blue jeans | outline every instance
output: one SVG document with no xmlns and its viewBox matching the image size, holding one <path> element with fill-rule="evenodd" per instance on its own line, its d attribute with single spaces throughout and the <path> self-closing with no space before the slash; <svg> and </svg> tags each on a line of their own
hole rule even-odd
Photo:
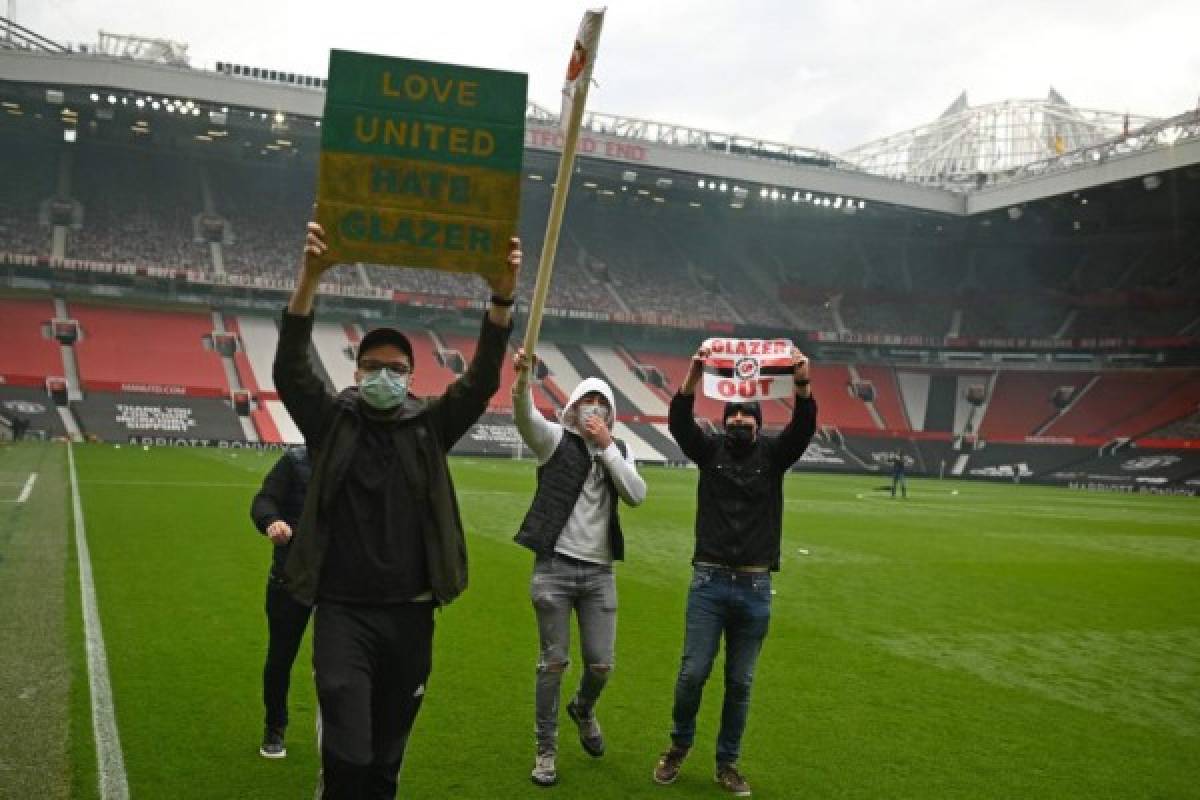
<svg viewBox="0 0 1200 800">
<path fill-rule="evenodd" d="M 696 566 L 688 595 L 685 639 L 682 661 L 676 684 L 671 737 L 676 746 L 691 748 L 695 737 L 695 721 L 701 702 L 704 684 L 708 679 L 723 633 L 726 645 L 724 697 L 716 753 L 717 764 L 735 763 L 740 755 L 740 743 L 747 721 L 754 670 L 769 626 L 771 602 L 771 573 L 741 573 L 719 568 Z"/>
</svg>

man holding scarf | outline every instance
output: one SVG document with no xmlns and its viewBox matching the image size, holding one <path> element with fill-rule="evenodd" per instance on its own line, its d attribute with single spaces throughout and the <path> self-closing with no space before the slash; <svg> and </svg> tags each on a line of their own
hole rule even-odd
<svg viewBox="0 0 1200 800">
<path fill-rule="evenodd" d="M 670 404 L 669 429 L 682 450 L 699 468 L 693 571 L 687 603 L 683 656 L 675 688 L 671 747 L 661 756 L 652 775 L 658 784 L 673 784 L 694 741 L 696 720 L 705 683 L 724 635 L 726 648 L 724 697 L 716 753 L 716 782 L 734 796 L 750 796 L 751 789 L 737 767 L 742 736 L 747 720 L 754 669 L 768 629 L 771 603 L 771 572 L 780 568 L 784 476 L 805 450 L 816 428 L 817 406 L 811 392 L 808 359 L 792 347 L 794 406 L 791 421 L 777 437 L 761 435 L 762 417 L 758 402 L 727 403 L 723 412 L 724 434 L 705 434 L 693 419 L 694 393 L 710 351 L 702 346 L 693 358 L 689 372 Z"/>
</svg>

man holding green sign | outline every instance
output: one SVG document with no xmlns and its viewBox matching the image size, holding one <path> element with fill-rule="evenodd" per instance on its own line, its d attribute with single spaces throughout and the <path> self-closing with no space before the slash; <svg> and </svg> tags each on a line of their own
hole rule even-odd
<svg viewBox="0 0 1200 800">
<path fill-rule="evenodd" d="M 504 262 L 509 239 L 516 234 L 524 137 L 526 75 L 335 50 L 331 55 L 329 84 L 323 121 L 318 197 L 318 220 L 326 233 L 331 255 L 339 262 L 362 262 L 494 275 Z"/>
<path fill-rule="evenodd" d="M 507 342 L 521 255 L 515 236 L 525 101 L 525 76 L 334 51 L 331 58 L 318 192 L 317 222 L 309 223 L 300 273 L 281 326 L 273 373 L 279 394 L 313 454 L 312 482 L 285 569 L 288 590 L 305 605 L 314 605 L 313 663 L 318 697 L 322 774 L 317 796 L 323 800 L 381 800 L 394 797 L 408 738 L 423 700 L 431 663 L 435 608 L 453 601 L 467 586 L 466 540 L 445 455 L 486 409 L 497 388 Z M 331 396 L 309 361 L 315 290 L 324 271 L 347 260 L 481 273 L 492 292 L 471 366 L 437 398 L 415 398 L 407 390 L 416 365 L 411 342 L 398 330 L 380 327 L 364 335 L 356 355 L 355 385 Z"/>
</svg>

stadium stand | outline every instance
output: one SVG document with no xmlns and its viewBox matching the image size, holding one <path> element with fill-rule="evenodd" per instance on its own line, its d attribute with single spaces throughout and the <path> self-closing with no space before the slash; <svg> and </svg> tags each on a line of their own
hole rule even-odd
<svg viewBox="0 0 1200 800">
<path fill-rule="evenodd" d="M 1200 400 L 1200 381 L 1192 370 L 1129 370 L 1104 372 L 1097 381 L 1073 403 L 1067 411 L 1044 430 L 1044 434 L 1050 436 L 1095 437 L 1139 436 L 1189 413 Z"/>
<path fill-rule="evenodd" d="M 63 375 L 63 364 L 58 342 L 44 334 L 43 329 L 55 315 L 54 305 L 46 299 L 14 299 L 0 298 L 0 317 L 5 329 L 4 344 L 0 349 L 0 383 L 44 387 L 46 377 Z"/>
<path fill-rule="evenodd" d="M 894 371 L 891 366 L 869 365 L 856 366 L 860 378 L 872 385 L 875 395 L 874 404 L 884 424 L 885 429 L 893 431 L 907 431 L 911 429 L 902 405 Z"/>
<path fill-rule="evenodd" d="M 69 231 L 66 249 L 68 257 L 110 262 L 124 262 L 150 266 L 210 268 L 206 245 L 194 240 L 193 217 L 203 209 L 195 162 L 165 152 L 101 145 L 86 145 L 75 151 L 73 178 L 74 193 L 82 207 L 82 226 Z"/>
<path fill-rule="evenodd" d="M 71 303 L 71 312 L 82 328 L 80 340 L 75 346 L 83 388 L 87 391 L 119 391 L 124 387 L 137 384 L 146 387 L 172 387 L 167 391 L 181 391 L 190 394 L 227 396 L 229 391 L 219 355 L 204 347 L 205 338 L 213 331 L 209 314 L 186 311 L 157 311 Z"/>
<path fill-rule="evenodd" d="M 867 297 L 858 297 L 851 293 L 844 295 L 840 308 L 846 326 L 851 332 L 860 333 L 887 334 L 896 332 L 933 337 L 945 337 L 950 329 L 952 309 L 944 303 L 914 303 L 911 299 L 883 302 Z"/>
<path fill-rule="evenodd" d="M 1066 386 L 1069 396 L 1083 388 L 1095 375 L 1090 372 L 1072 372 L 1029 370 L 1003 370 L 998 373 L 987 410 L 977 430 L 978 434 L 985 439 L 1019 439 L 1032 434 L 1055 417 L 1059 410 L 1054 404 L 1054 393 Z"/>
<path fill-rule="evenodd" d="M 54 193 L 54 179 L 56 160 L 55 149 L 20 140 L 15 140 L 0 147 L 0 175 L 4 176 L 0 183 L 0 252 L 34 255 L 48 255 L 50 251 L 50 229 L 39 222 L 39 207 Z"/>
<path fill-rule="evenodd" d="M 858 430 L 879 430 L 867 411 L 866 404 L 860 399 L 852 394 L 850 390 L 852 379 L 846 366 L 833 364 L 813 364 L 810 368 L 813 395 L 818 401 L 820 424 Z M 790 412 L 780 421 L 785 422 L 790 416 Z M 764 424 L 767 416 L 764 412 Z"/>
<path fill-rule="evenodd" d="M 1148 438 L 1176 440 L 1200 440 L 1200 409 L 1185 417 L 1174 421 L 1149 433 Z"/>
<path fill-rule="evenodd" d="M 324 372 L 328 377 L 327 382 L 335 393 L 355 384 L 354 374 L 355 370 L 355 363 L 353 358 L 354 348 L 345 328 L 341 323 L 325 322 L 318 321 L 313 325 L 312 338 L 312 346 L 318 355 Z"/>
</svg>

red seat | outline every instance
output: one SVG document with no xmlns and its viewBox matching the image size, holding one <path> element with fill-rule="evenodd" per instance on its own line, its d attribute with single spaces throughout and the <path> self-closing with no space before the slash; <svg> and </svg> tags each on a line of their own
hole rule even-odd
<svg viewBox="0 0 1200 800">
<path fill-rule="evenodd" d="M 4 322 L 0 332 L 0 375 L 5 383 L 16 385 L 43 386 L 47 377 L 63 375 L 63 363 L 59 345 L 54 339 L 43 338 L 41 327 L 55 316 L 54 305 L 49 300 L 34 300 L 2 299 L 0 303 L 0 317 Z"/>
<path fill-rule="evenodd" d="M 72 304 L 71 314 L 81 325 L 81 338 L 75 347 L 82 382 L 85 389 L 100 391 L 125 391 L 129 385 L 164 387 L 164 393 L 177 390 L 200 395 L 225 395 L 229 392 L 219 355 L 204 347 L 204 337 L 212 332 L 212 322 L 209 314 L 186 311 L 153 311 Z"/>
</svg>

